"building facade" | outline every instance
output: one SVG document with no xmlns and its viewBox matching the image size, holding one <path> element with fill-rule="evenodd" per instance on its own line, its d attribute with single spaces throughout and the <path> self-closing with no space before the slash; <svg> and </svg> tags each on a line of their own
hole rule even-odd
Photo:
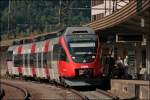
<svg viewBox="0 0 150 100">
<path fill-rule="evenodd" d="M 91 21 L 99 20 L 100 19 L 111 14 L 117 10 L 121 8 L 127 4 L 128 2 L 129 4 L 129 0 L 91 0 L 91 7 L 92 5 L 91 14 Z"/>
</svg>

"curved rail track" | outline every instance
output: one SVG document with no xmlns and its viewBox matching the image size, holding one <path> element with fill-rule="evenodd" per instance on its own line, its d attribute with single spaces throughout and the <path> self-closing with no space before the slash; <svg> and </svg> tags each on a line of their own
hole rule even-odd
<svg viewBox="0 0 150 100">
<path fill-rule="evenodd" d="M 15 84 L 11 84 L 6 82 L 1 82 L 3 81 L 0 82 L 1 86 L 1 93 L 0 98 L 6 100 L 15 99 L 28 100 L 29 99 L 29 95 L 28 91 L 24 88 L 16 85 Z"/>
<path fill-rule="evenodd" d="M 30 92 L 28 93 L 27 94 L 31 93 L 29 94 L 31 95 L 28 95 L 29 99 L 30 100 L 41 100 L 45 99 L 50 100 L 61 100 L 59 99 L 64 100 L 83 100 L 83 98 L 75 92 L 71 91 L 71 89 L 63 87 L 59 85 L 55 85 L 55 84 L 53 85 L 48 83 L 42 82 L 32 81 L 16 80 L 3 80 L 1 81 L 6 82 L 12 84 L 16 84 L 16 85 L 27 89 L 27 92 Z M 23 99 L 28 100 L 22 97 L 21 99 L 21 96 L 24 94 L 21 94 L 20 99 L 19 97 L 18 99 L 18 95 L 14 96 L 16 94 L 11 94 L 11 97 L 15 97 L 16 98 L 11 98 L 9 99 L 13 100 L 11 99 L 16 100 L 16 99 L 23 100 Z M 10 91 L 11 93 L 16 93 L 18 91 L 11 91 L 13 89 L 9 88 L 7 89 L 9 90 L 5 91 L 5 95 L 8 92 L 9 95 Z M 10 100 L 8 99 L 9 98 L 5 99 L 6 96 L 8 97 L 8 95 L 6 95 L 4 96 L 4 100 Z M 3 84 L 2 89 L 4 86 L 4 91 L 5 89 L 4 85 Z"/>
<path fill-rule="evenodd" d="M 61 85 L 55 84 L 54 84 L 55 86 L 52 85 L 52 84 L 45 82 L 34 81 L 30 80 L 26 81 L 22 80 L 14 79 L 12 80 L 4 80 L 0 83 L 3 83 L 7 85 L 8 84 L 10 87 L 11 85 L 7 83 L 9 83 L 17 85 L 17 86 L 14 87 L 20 86 L 23 87 L 25 87 L 20 89 L 21 91 L 25 91 L 22 93 L 26 94 L 26 98 L 25 96 L 24 99 L 29 98 L 28 91 L 30 92 L 30 98 L 31 100 L 48 99 L 60 99 L 61 97 L 61 99 L 78 100 L 100 100 L 104 99 L 109 100 L 116 100 L 119 98 L 115 96 L 110 93 L 99 89 L 89 90 L 89 88 L 82 90 L 84 87 L 82 87 L 79 89 L 67 88 Z M 26 88 L 27 90 L 23 89 Z"/>
<path fill-rule="evenodd" d="M 120 99 L 116 96 L 115 96 L 108 92 L 98 89 L 94 90 L 88 91 L 81 91 L 71 90 L 77 93 L 79 96 L 80 94 L 80 98 L 81 96 L 83 100 L 116 100 Z"/>
</svg>

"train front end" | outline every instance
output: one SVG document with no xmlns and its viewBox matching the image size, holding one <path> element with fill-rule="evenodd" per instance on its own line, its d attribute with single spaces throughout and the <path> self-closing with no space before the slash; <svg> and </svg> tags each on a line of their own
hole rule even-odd
<svg viewBox="0 0 150 100">
<path fill-rule="evenodd" d="M 59 61 L 59 70 L 62 80 L 66 83 L 71 86 L 79 86 L 96 85 L 100 85 L 100 83 L 102 79 L 100 78 L 102 75 L 102 68 L 100 62 L 100 44 L 98 36 L 96 35 L 92 29 L 85 27 L 77 27 L 73 28 L 68 29 L 63 37 L 62 38 L 61 36 L 60 43 L 65 51 L 60 53 L 63 55 L 63 53 L 65 53 L 65 59 Z"/>
</svg>

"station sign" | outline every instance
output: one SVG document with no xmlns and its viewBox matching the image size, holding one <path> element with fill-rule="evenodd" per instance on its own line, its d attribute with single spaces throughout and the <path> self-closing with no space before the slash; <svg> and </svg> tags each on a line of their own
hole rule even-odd
<svg viewBox="0 0 150 100">
<path fill-rule="evenodd" d="M 116 42 L 142 42 L 143 40 L 143 35 L 132 35 L 120 34 L 116 34 Z"/>
</svg>

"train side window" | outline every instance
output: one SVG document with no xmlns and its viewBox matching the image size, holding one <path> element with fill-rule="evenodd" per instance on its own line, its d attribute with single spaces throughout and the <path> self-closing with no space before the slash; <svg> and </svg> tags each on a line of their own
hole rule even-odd
<svg viewBox="0 0 150 100">
<path fill-rule="evenodd" d="M 49 67 L 51 67 L 51 52 L 45 52 L 47 53 L 43 53 L 43 66 L 44 68 Z"/>
<path fill-rule="evenodd" d="M 22 67 L 23 65 L 23 55 L 19 54 L 20 55 L 14 55 L 14 66 L 17 67 Z"/>
<path fill-rule="evenodd" d="M 25 64 L 25 67 L 29 66 L 28 65 L 28 54 L 24 54 L 24 58 L 25 62 L 24 60 Z"/>
<path fill-rule="evenodd" d="M 8 51 L 7 54 L 7 61 L 12 61 L 12 59 L 13 51 Z"/>
<path fill-rule="evenodd" d="M 17 55 L 14 55 L 14 67 L 17 67 L 18 65 Z"/>
<path fill-rule="evenodd" d="M 30 54 L 30 65 L 31 67 L 35 67 L 36 65 L 36 53 L 32 53 L 34 54 Z"/>
<path fill-rule="evenodd" d="M 38 53 L 38 67 L 41 68 L 41 57 L 42 53 Z"/>
<path fill-rule="evenodd" d="M 51 67 L 52 58 L 51 60 L 52 55 L 52 52 L 48 52 L 47 55 L 47 65 L 50 69 Z"/>
<path fill-rule="evenodd" d="M 44 68 L 47 67 L 48 54 L 47 52 L 45 53 L 43 53 L 43 66 Z"/>
</svg>

